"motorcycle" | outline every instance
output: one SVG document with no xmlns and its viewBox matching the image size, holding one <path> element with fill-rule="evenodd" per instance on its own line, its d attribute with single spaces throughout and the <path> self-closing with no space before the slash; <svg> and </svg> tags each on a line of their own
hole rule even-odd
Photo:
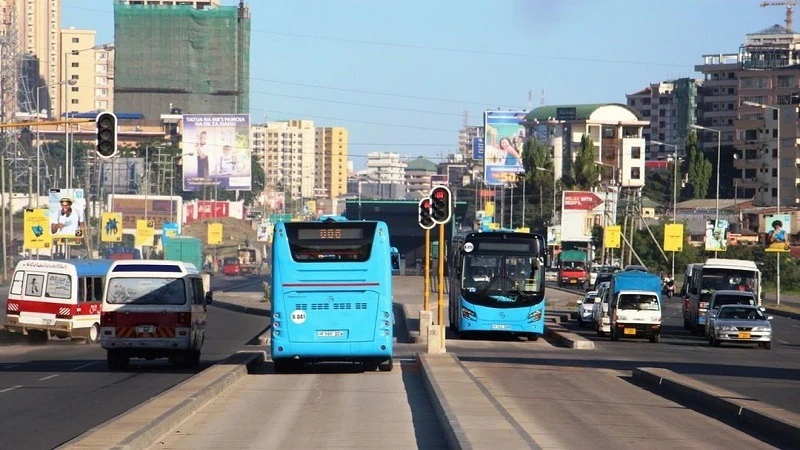
<svg viewBox="0 0 800 450">
<path fill-rule="evenodd" d="M 662 294 L 666 295 L 668 298 L 672 298 L 672 297 L 675 293 L 675 285 L 674 280 L 670 279 L 668 279 L 663 283 Z"/>
</svg>

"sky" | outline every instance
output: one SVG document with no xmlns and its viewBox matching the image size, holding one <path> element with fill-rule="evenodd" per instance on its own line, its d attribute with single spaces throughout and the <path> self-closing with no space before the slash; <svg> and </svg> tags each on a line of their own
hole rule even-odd
<svg viewBox="0 0 800 450">
<path fill-rule="evenodd" d="M 701 77 L 694 70 L 704 54 L 737 53 L 747 34 L 784 21 L 785 6 L 759 7 L 760 0 L 405 0 L 248 0 L 251 15 L 250 122 L 263 123 L 267 120 L 310 119 L 318 126 L 342 126 L 348 128 L 351 158 L 357 168 L 363 168 L 368 152 L 389 151 L 412 157 L 422 155 L 437 163 L 458 150 L 458 131 L 463 127 L 465 113 L 468 125 L 481 125 L 485 109 L 529 109 L 545 104 L 626 103 L 625 94 L 636 92 L 651 83 L 682 77 Z M 62 0 L 62 26 L 97 30 L 97 44 L 114 42 L 113 0 Z M 223 0 L 223 5 L 237 5 L 237 1 Z"/>
</svg>

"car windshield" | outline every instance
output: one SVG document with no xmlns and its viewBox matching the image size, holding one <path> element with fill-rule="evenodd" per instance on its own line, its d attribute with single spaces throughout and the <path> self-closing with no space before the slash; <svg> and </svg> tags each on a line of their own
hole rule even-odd
<svg viewBox="0 0 800 450">
<path fill-rule="evenodd" d="M 765 318 L 763 314 L 759 309 L 752 307 L 737 307 L 727 306 L 720 309 L 719 316 L 717 316 L 721 319 L 752 320 L 764 320 Z"/>
<path fill-rule="evenodd" d="M 620 309 L 651 310 L 659 310 L 660 308 L 657 297 L 652 294 L 621 294 L 618 302 Z"/>
<path fill-rule="evenodd" d="M 595 296 L 597 295 L 588 295 L 584 298 L 583 303 L 586 304 L 591 304 L 595 303 L 597 297 Z"/>
</svg>

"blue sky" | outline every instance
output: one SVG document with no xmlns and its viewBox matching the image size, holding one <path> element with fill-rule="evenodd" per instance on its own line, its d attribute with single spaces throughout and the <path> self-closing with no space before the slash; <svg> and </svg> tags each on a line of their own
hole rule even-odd
<svg viewBox="0 0 800 450">
<path fill-rule="evenodd" d="M 625 102 L 625 94 L 638 91 L 650 83 L 678 77 L 697 76 L 693 69 L 707 53 L 736 53 L 746 34 L 783 22 L 785 7 L 760 8 L 758 0 L 707 0 L 681 1 L 651 0 L 435 0 L 249 0 L 252 17 L 250 102 L 252 121 L 311 118 L 317 126 L 343 126 L 349 128 L 351 158 L 359 169 L 369 151 L 392 151 L 411 156 L 422 155 L 437 161 L 456 150 L 465 110 L 471 125 L 481 124 L 484 109 L 529 108 L 528 92 L 534 91 L 533 107 L 541 105 L 541 91 L 545 90 L 545 104 Z M 113 42 L 113 0 L 63 0 L 62 26 L 97 30 L 97 43 Z M 223 5 L 236 5 L 237 1 L 223 0 Z"/>
</svg>

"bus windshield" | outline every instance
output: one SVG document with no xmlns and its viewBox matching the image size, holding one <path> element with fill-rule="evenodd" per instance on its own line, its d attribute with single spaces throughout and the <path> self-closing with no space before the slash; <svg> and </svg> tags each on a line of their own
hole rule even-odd
<svg viewBox="0 0 800 450">
<path fill-rule="evenodd" d="M 704 268 L 702 274 L 700 295 L 704 298 L 709 298 L 716 290 L 734 290 L 752 292 L 758 292 L 758 278 L 756 272 L 745 270 Z"/>
<path fill-rule="evenodd" d="M 504 306 L 515 307 L 537 303 L 542 300 L 544 291 L 543 278 L 544 268 L 540 261 L 530 256 L 490 255 L 464 255 L 461 285 L 462 295 L 469 302 L 485 306 L 500 307 Z"/>
</svg>

